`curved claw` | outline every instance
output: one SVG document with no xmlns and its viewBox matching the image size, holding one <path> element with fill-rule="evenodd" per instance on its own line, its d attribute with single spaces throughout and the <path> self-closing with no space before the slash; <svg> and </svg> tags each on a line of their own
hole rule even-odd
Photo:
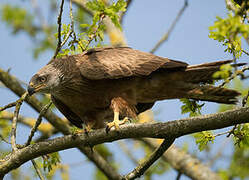
<svg viewBox="0 0 249 180">
<path fill-rule="evenodd" d="M 107 124 L 106 129 L 106 133 L 108 133 L 112 127 L 116 127 L 114 128 L 118 131 L 119 130 L 119 126 L 126 123 L 127 122 L 131 122 L 131 120 L 127 117 L 125 117 L 121 122 L 118 118 L 114 118 L 114 121 L 111 122 Z"/>
</svg>

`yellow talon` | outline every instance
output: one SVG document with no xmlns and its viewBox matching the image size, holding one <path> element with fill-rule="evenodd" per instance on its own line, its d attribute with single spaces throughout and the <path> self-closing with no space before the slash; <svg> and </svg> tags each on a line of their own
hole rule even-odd
<svg viewBox="0 0 249 180">
<path fill-rule="evenodd" d="M 130 120 L 128 119 L 130 118 L 126 117 L 121 121 L 119 119 L 119 112 L 114 112 L 114 120 L 111 122 L 107 124 L 106 129 L 107 134 L 113 126 L 114 127 L 115 127 L 116 130 L 119 130 L 120 129 L 119 126 L 126 123 L 126 122 Z"/>
</svg>

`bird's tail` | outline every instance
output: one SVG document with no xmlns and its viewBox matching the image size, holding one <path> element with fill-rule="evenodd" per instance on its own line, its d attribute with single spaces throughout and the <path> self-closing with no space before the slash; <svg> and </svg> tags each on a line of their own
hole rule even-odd
<svg viewBox="0 0 249 180">
<path fill-rule="evenodd" d="M 154 74 L 151 79 L 144 84 L 146 91 L 143 91 L 141 94 L 143 98 L 140 98 L 147 103 L 165 99 L 186 98 L 207 101 L 229 104 L 233 104 L 237 102 L 236 97 L 241 94 L 235 90 L 227 89 L 228 88 L 217 87 L 207 84 L 207 82 L 212 82 L 214 73 L 220 70 L 220 65 L 231 63 L 231 59 L 226 61 L 219 61 L 215 62 L 196 65 L 192 65 L 188 66 L 183 70 L 173 72 L 169 72 L 165 71 L 163 75 L 159 72 Z M 245 65 L 241 63 L 232 66 L 240 66 Z"/>
<path fill-rule="evenodd" d="M 185 97 L 187 98 L 199 100 L 215 102 L 220 103 L 230 104 L 234 104 L 237 102 L 237 98 L 235 98 L 241 94 L 238 91 L 225 88 L 210 86 L 212 85 L 196 85 L 196 87 L 194 88 L 192 88 L 187 91 L 186 92 Z"/>
<path fill-rule="evenodd" d="M 201 64 L 195 65 L 189 65 L 185 70 L 185 77 L 187 77 L 186 81 L 194 83 L 199 83 L 203 82 L 203 83 L 212 81 L 213 80 L 214 80 L 213 74 L 218 71 L 220 70 L 221 65 L 228 64 L 232 63 L 232 60 L 227 60 L 223 61 L 219 61 L 208 63 Z M 240 63 L 238 64 L 232 64 L 233 67 L 237 66 L 235 67 L 241 66 L 247 64 L 245 63 Z"/>
<path fill-rule="evenodd" d="M 192 65 L 188 66 L 185 70 L 185 82 L 189 82 L 194 84 L 195 88 L 190 88 L 187 92 L 187 96 L 192 99 L 202 100 L 207 101 L 222 103 L 229 104 L 233 104 L 237 102 L 237 98 L 235 98 L 241 94 L 238 91 L 220 87 L 216 87 L 211 85 L 203 84 L 205 85 L 200 85 L 200 83 L 212 82 L 212 80 L 214 80 L 213 74 L 218 71 L 220 70 L 221 65 L 225 64 L 229 64 L 232 63 L 232 60 L 227 60 L 223 61 L 219 61 L 208 63 L 201 64 L 197 65 Z M 241 66 L 245 64 L 243 63 L 239 63 L 241 64 L 235 64 L 231 66 Z"/>
</svg>

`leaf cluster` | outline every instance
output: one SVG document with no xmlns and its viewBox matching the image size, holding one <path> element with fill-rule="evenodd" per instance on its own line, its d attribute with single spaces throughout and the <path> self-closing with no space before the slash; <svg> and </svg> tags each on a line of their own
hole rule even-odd
<svg viewBox="0 0 249 180">
<path fill-rule="evenodd" d="M 238 15 L 233 15 L 230 13 L 227 18 L 221 19 L 223 18 L 216 16 L 217 20 L 215 21 L 214 25 L 209 27 L 210 32 L 209 37 L 220 42 L 226 47 L 225 52 L 227 52 L 231 53 L 237 58 L 241 57 L 242 52 L 241 41 L 241 37 L 243 37 L 246 39 L 248 38 L 249 30 L 249 25 L 247 24 L 242 23 L 243 21 L 242 17 Z"/>
<path fill-rule="evenodd" d="M 186 99 L 188 98 L 183 98 L 179 100 L 184 104 L 181 107 L 181 113 L 183 114 L 190 113 L 189 116 L 191 117 L 199 115 L 201 115 L 201 109 L 204 105 L 204 103 L 202 104 L 198 104 L 196 100 Z"/>
<path fill-rule="evenodd" d="M 109 6 L 107 6 L 105 2 L 102 0 L 92 0 L 94 1 L 90 1 L 86 4 L 88 8 L 95 12 L 93 19 L 93 22 L 90 28 L 90 30 L 93 29 L 97 22 L 100 20 L 101 16 L 108 16 L 112 21 L 115 26 L 121 29 L 121 26 L 119 22 L 119 18 L 118 13 L 126 11 L 126 1 L 122 0 L 118 0 L 115 4 L 115 2 Z"/>
<path fill-rule="evenodd" d="M 196 144 L 197 144 L 200 151 L 202 151 L 206 148 L 208 143 L 211 142 L 213 143 L 215 138 L 215 137 L 211 131 L 203 131 L 199 133 L 195 133 L 194 136 L 195 140 L 196 138 Z"/>
<path fill-rule="evenodd" d="M 229 64 L 225 64 L 221 66 L 220 65 L 220 70 L 215 72 L 213 75 L 213 78 L 216 79 L 226 79 L 231 75 L 232 71 L 232 66 Z"/>
<path fill-rule="evenodd" d="M 46 171 L 50 172 L 53 168 L 53 166 L 56 166 L 59 162 L 60 164 L 60 157 L 58 152 L 54 152 L 56 153 L 52 153 L 47 155 L 43 157 L 43 167 L 44 171 Z"/>
<path fill-rule="evenodd" d="M 15 34 L 22 30 L 26 32 L 31 36 L 33 36 L 35 35 L 37 30 L 35 26 L 33 25 L 33 21 L 34 17 L 30 14 L 23 8 L 21 8 L 17 6 L 13 6 L 6 4 L 8 5 L 5 5 L 1 8 L 2 12 L 2 20 L 8 24 L 9 25 L 13 27 L 13 33 L 15 33 Z"/>
</svg>

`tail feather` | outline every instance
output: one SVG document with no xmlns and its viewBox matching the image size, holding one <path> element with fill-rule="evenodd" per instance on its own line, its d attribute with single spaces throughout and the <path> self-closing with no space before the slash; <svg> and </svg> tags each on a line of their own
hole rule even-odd
<svg viewBox="0 0 249 180">
<path fill-rule="evenodd" d="M 234 104 L 238 101 L 236 97 L 240 95 L 240 94 L 238 91 L 225 88 L 210 86 L 212 85 L 201 85 L 203 86 L 199 86 L 188 91 L 187 94 L 188 98 L 199 100 L 209 101 L 213 102 L 229 104 Z"/>
<path fill-rule="evenodd" d="M 235 90 L 219 87 L 212 86 L 204 83 L 211 82 L 214 80 L 213 75 L 216 72 L 220 70 L 220 65 L 231 63 L 233 60 L 227 60 L 225 61 L 219 61 L 215 62 L 196 65 L 190 65 L 183 69 L 175 69 L 172 71 L 161 69 L 162 70 L 151 74 L 151 78 L 141 78 L 141 83 L 138 83 L 143 86 L 138 86 L 137 95 L 137 99 L 139 103 L 153 103 L 159 100 L 181 98 L 186 98 L 213 102 L 229 104 L 234 104 L 238 101 L 236 97 L 241 94 Z M 244 65 L 244 63 L 231 65 L 234 66 L 240 66 Z"/>
<path fill-rule="evenodd" d="M 184 74 L 185 72 L 185 77 L 187 77 L 186 81 L 194 83 L 205 83 L 214 80 L 213 75 L 216 72 L 220 70 L 220 66 L 226 64 L 228 64 L 232 62 L 232 60 L 226 60 L 224 61 L 220 61 L 208 63 L 201 64 L 197 65 L 191 65 L 186 67 Z M 235 67 L 241 66 L 246 64 L 244 63 L 240 63 L 238 64 L 233 64 L 231 65 Z"/>
</svg>

